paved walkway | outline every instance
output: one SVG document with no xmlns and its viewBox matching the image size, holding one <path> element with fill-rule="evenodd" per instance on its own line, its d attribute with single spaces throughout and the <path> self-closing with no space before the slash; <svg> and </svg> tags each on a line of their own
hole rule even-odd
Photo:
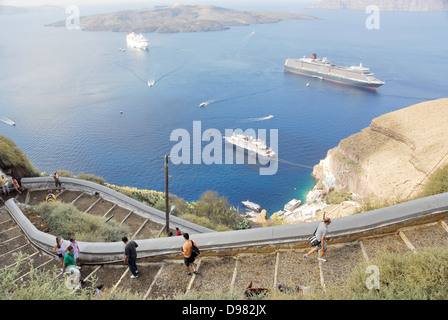
<svg viewBox="0 0 448 320">
<path fill-rule="evenodd" d="M 261 252 L 252 249 L 246 252 L 242 249 L 231 255 L 221 252 L 203 254 L 197 260 L 199 274 L 190 276 L 185 274 L 180 253 L 178 258 L 156 262 L 148 262 L 138 261 L 140 273 L 139 278 L 132 281 L 126 264 L 82 265 L 81 276 L 88 284 L 93 275 L 106 287 L 128 289 L 139 294 L 144 299 L 171 299 L 177 294 L 192 291 L 209 292 L 218 291 L 242 293 L 251 281 L 255 287 L 273 288 L 280 284 L 288 286 L 300 286 L 309 289 L 322 290 L 333 284 L 343 286 L 353 269 L 362 262 L 372 260 L 383 250 L 397 253 L 411 251 L 416 252 L 428 247 L 443 245 L 448 241 L 447 221 L 442 219 L 432 223 L 401 229 L 397 232 L 372 237 L 368 235 L 354 242 L 330 245 L 326 255 L 328 262 L 318 263 L 316 254 L 307 261 L 301 256 L 310 248 L 298 249 L 280 247 Z M 59 265 L 59 261 L 53 256 L 35 248 L 30 242 L 0 202 L 0 267 L 12 266 L 16 255 L 20 252 L 27 253 L 37 268 L 47 270 Z M 74 203 L 79 209 L 95 215 L 101 215 L 129 225 L 133 231 L 134 239 L 143 239 L 156 235 L 162 226 L 150 222 L 99 197 L 72 191 L 65 191 L 58 196 L 59 200 Z M 37 204 L 42 200 L 46 191 L 31 191 L 15 197 L 20 203 Z M 25 265 L 17 281 L 26 281 L 28 269 Z"/>
</svg>

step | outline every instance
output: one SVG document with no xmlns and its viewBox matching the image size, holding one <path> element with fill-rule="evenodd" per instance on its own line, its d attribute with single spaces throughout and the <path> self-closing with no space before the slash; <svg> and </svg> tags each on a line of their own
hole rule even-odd
<svg viewBox="0 0 448 320">
<path fill-rule="evenodd" d="M 343 286 L 346 279 L 351 276 L 354 269 L 361 263 L 365 261 L 365 259 L 359 243 L 350 243 L 342 245 L 337 245 L 329 246 L 323 258 L 327 259 L 327 262 L 319 263 L 321 268 L 321 277 L 323 282 L 323 286 L 334 285 Z M 317 258 L 317 254 L 313 255 Z"/>
<path fill-rule="evenodd" d="M 276 285 L 283 285 L 289 287 L 305 287 L 309 286 L 315 288 L 321 286 L 319 267 L 319 265 L 316 259 L 317 255 L 311 256 L 308 261 L 303 258 L 304 254 L 309 252 L 311 248 L 311 245 L 310 248 L 298 251 L 284 251 L 278 252 L 279 257 L 278 260 L 278 268 L 276 279 Z"/>
<path fill-rule="evenodd" d="M 364 247 L 369 260 L 374 261 L 382 252 L 393 253 L 404 253 L 410 250 L 403 241 L 398 234 L 394 233 L 395 234 L 390 234 L 385 236 L 375 237 L 366 238 L 361 241 Z"/>
<path fill-rule="evenodd" d="M 152 289 L 148 296 L 149 299 L 172 299 L 176 294 L 185 293 L 190 282 L 192 276 L 190 276 L 185 273 L 185 269 L 183 265 L 183 259 L 178 261 L 173 261 L 165 262 L 162 270 L 158 276 L 156 281 L 152 288 Z"/>
<path fill-rule="evenodd" d="M 0 233 L 7 230 L 13 228 L 11 227 L 17 226 L 16 222 L 11 218 L 6 216 L 4 217 L 0 216 Z M 0 238 L 1 240 L 1 235 Z"/>
<path fill-rule="evenodd" d="M 101 199 L 87 212 L 94 215 L 104 216 L 114 205 L 112 202 L 102 199 Z"/>
<path fill-rule="evenodd" d="M 134 279 L 130 278 L 131 274 L 129 270 L 122 278 L 117 288 L 125 289 L 130 291 L 130 292 L 139 294 L 142 298 L 146 295 L 152 284 L 157 274 L 161 267 L 161 264 L 141 264 L 137 263 L 138 269 L 139 271 L 138 278 Z"/>
<path fill-rule="evenodd" d="M 237 256 L 237 270 L 235 279 L 232 290 L 235 292 L 243 292 L 252 281 L 253 287 L 273 289 L 274 287 L 274 281 L 276 261 L 276 253 L 271 253 L 269 254 L 241 254 Z"/>
<path fill-rule="evenodd" d="M 79 197 L 82 193 L 81 191 L 74 191 L 64 190 L 63 194 L 57 195 L 57 200 L 66 203 L 71 203 Z"/>
<path fill-rule="evenodd" d="M 157 237 L 160 231 L 163 226 L 148 219 L 147 219 L 143 227 L 138 233 L 135 238 L 136 239 L 147 239 Z"/>
<path fill-rule="evenodd" d="M 410 242 L 413 244 L 417 251 L 436 246 L 441 246 L 446 244 L 448 240 L 448 232 L 442 227 L 440 223 L 436 223 L 434 224 L 428 225 L 407 229 L 403 231 L 406 235 Z"/>
<path fill-rule="evenodd" d="M 230 291 L 236 263 L 236 259 L 233 257 L 205 257 L 200 260 L 201 263 L 198 269 L 198 275 L 196 275 L 189 291 L 204 292 L 212 292 L 216 290 L 224 292 L 228 292 Z"/>
<path fill-rule="evenodd" d="M 14 238 L 1 241 L 0 242 L 0 255 L 1 255 L 10 251 L 18 248 L 29 243 L 29 242 L 26 237 L 22 234 Z"/>
<path fill-rule="evenodd" d="M 20 254 L 27 255 L 31 255 L 37 252 L 37 250 L 30 244 L 24 244 L 26 245 L 17 248 L 13 250 L 10 250 L 0 255 L 0 267 L 4 267 L 14 265 L 17 261 L 17 259 Z"/>
<path fill-rule="evenodd" d="M 98 196 L 92 195 L 85 193 L 83 194 L 72 203 L 76 206 L 76 208 L 82 212 L 84 212 L 88 209 L 98 200 Z"/>
<path fill-rule="evenodd" d="M 127 209 L 117 206 L 116 206 L 108 213 L 107 217 L 109 217 L 113 216 L 112 220 L 117 221 L 115 222 L 120 223 L 129 215 L 130 211 Z"/>
</svg>

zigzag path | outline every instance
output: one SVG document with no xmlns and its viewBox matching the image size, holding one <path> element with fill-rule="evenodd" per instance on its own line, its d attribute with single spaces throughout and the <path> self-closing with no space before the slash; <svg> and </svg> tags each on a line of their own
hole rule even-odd
<svg viewBox="0 0 448 320">
<path fill-rule="evenodd" d="M 136 293 L 143 299 L 172 299 L 177 294 L 191 291 L 210 292 L 217 290 L 225 292 L 233 291 L 242 293 L 249 283 L 253 282 L 254 287 L 274 288 L 278 285 L 309 287 L 320 290 L 331 284 L 343 285 L 355 267 L 365 260 L 373 260 L 381 250 L 395 252 L 418 251 L 428 247 L 445 245 L 448 239 L 447 221 L 442 218 L 438 221 L 404 228 L 392 233 L 365 237 L 354 242 L 333 244 L 329 243 L 329 248 L 325 256 L 329 261 L 324 263 L 318 262 L 315 254 L 307 261 L 301 256 L 311 248 L 288 248 L 282 247 L 265 250 L 240 250 L 235 254 L 212 253 L 201 254 L 197 260 L 199 275 L 186 275 L 183 266 L 182 256 L 154 261 L 137 261 L 140 273 L 138 279 L 130 279 L 130 273 L 125 263 L 86 265 L 82 265 L 81 278 L 88 284 L 93 275 L 107 288 L 124 288 Z M 0 267 L 12 267 L 15 263 L 15 259 L 19 253 L 27 254 L 36 269 L 49 270 L 59 266 L 59 261 L 55 255 L 42 251 L 33 245 L 12 218 L 1 200 L 0 205 Z M 131 228 L 134 240 L 155 237 L 163 226 L 156 224 L 103 199 L 98 196 L 72 191 L 64 191 L 57 197 L 60 201 L 71 202 L 79 209 L 92 214 L 101 215 L 127 225 Z M 14 197 L 20 203 L 34 205 L 42 201 L 47 191 L 26 191 Z M 23 264 L 20 275 L 15 281 L 26 282 L 29 271 L 29 264 Z"/>
</svg>

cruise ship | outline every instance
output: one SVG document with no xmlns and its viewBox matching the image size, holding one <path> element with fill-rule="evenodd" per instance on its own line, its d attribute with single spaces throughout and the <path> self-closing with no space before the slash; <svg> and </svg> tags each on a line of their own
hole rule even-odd
<svg viewBox="0 0 448 320">
<path fill-rule="evenodd" d="M 263 140 L 255 138 L 254 137 L 240 134 L 235 134 L 235 132 L 232 136 L 228 137 L 223 137 L 227 142 L 245 149 L 246 150 L 254 152 L 267 158 L 272 158 L 276 155 L 272 148 L 266 146 L 266 144 Z"/>
<path fill-rule="evenodd" d="M 363 67 L 362 63 L 358 66 L 352 66 L 348 67 L 344 66 L 339 66 L 332 63 L 325 58 L 319 60 L 314 52 L 310 58 L 303 57 L 299 59 L 289 58 L 285 60 L 285 71 L 331 81 L 345 84 L 355 86 L 372 89 L 376 89 L 386 83 L 376 78 L 372 72 L 367 67 Z"/>
<path fill-rule="evenodd" d="M 126 36 L 127 45 L 133 48 L 136 48 L 146 50 L 149 44 L 149 43 L 148 39 L 141 34 L 137 34 L 134 32 L 130 33 Z"/>
</svg>

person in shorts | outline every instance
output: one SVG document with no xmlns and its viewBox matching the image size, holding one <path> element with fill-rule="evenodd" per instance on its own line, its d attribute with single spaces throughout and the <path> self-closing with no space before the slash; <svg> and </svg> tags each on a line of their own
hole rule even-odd
<svg viewBox="0 0 448 320">
<path fill-rule="evenodd" d="M 54 172 L 53 176 L 55 183 L 55 187 L 57 190 L 57 192 L 61 191 L 62 187 L 60 179 L 60 176 L 58 171 Z"/>
<path fill-rule="evenodd" d="M 194 273 L 196 274 L 198 273 L 196 269 L 194 264 L 195 258 L 192 254 L 192 246 L 193 242 L 196 247 L 197 247 L 197 245 L 195 241 L 191 240 L 189 240 L 189 235 L 188 233 L 184 233 L 183 235 L 185 242 L 183 246 L 181 248 L 182 253 L 184 257 L 184 264 L 186 269 L 186 273 L 187 275 L 191 275 L 190 268 L 190 264 L 192 268 Z"/>
<path fill-rule="evenodd" d="M 327 260 L 322 257 L 325 253 L 327 249 L 327 245 L 325 239 L 328 230 L 328 226 L 331 222 L 331 218 L 325 218 L 318 226 L 316 230 L 315 237 L 321 242 L 315 246 L 306 254 L 302 256 L 306 259 L 308 259 L 309 255 L 320 250 L 319 256 L 318 257 L 318 261 L 322 262 L 326 262 Z"/>
</svg>

